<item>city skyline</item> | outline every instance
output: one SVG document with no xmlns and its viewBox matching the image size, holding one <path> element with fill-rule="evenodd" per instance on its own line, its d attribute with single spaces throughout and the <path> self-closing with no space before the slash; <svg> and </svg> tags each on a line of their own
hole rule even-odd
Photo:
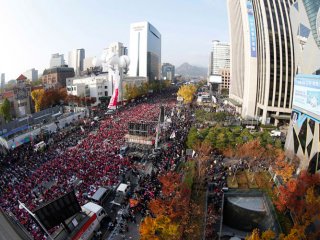
<svg viewBox="0 0 320 240">
<path fill-rule="evenodd" d="M 0 3 L 0 15 L 2 19 L 0 23 L 0 30 L 3 37 L 0 46 L 0 72 L 6 73 L 6 81 L 16 78 L 28 69 L 37 68 L 41 74 L 44 69 L 48 68 L 51 55 L 58 52 L 67 56 L 68 52 L 77 48 L 84 48 L 87 57 L 100 56 L 103 49 L 113 42 L 118 41 L 129 47 L 130 23 L 149 20 L 162 34 L 162 61 L 171 63 L 177 66 L 185 62 L 202 67 L 207 67 L 212 39 L 217 39 L 224 41 L 229 41 L 227 13 L 225 1 L 211 0 L 192 1 L 188 2 L 179 0 L 174 2 L 164 1 L 156 1 L 151 5 L 145 0 L 130 2 L 122 0 L 115 5 L 110 2 L 94 1 L 89 2 L 72 0 L 65 4 L 62 0 L 57 1 L 49 0 L 44 2 L 39 0 L 32 0 L 33 3 L 14 0 Z"/>
</svg>

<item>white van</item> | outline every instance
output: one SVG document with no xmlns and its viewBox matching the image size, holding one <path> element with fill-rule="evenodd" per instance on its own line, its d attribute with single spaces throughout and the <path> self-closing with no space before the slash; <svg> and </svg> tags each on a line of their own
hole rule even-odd
<svg viewBox="0 0 320 240">
<path fill-rule="evenodd" d="M 34 151 L 36 152 L 44 148 L 46 145 L 44 141 L 42 141 L 34 145 Z"/>
<path fill-rule="evenodd" d="M 116 191 L 116 195 L 114 199 L 111 203 L 116 205 L 120 206 L 123 202 L 128 190 L 129 189 L 128 184 L 121 183 L 117 188 Z"/>
<path fill-rule="evenodd" d="M 121 183 L 118 187 L 116 191 L 117 193 L 121 193 L 126 194 L 128 189 L 128 184 Z"/>
</svg>

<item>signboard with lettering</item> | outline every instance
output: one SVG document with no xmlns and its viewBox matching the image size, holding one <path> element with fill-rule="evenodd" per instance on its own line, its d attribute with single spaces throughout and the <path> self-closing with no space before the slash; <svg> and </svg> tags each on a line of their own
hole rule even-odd
<svg viewBox="0 0 320 240">
<path fill-rule="evenodd" d="M 255 23 L 254 12 L 252 2 L 252 0 L 248 0 L 247 3 L 247 10 L 249 25 L 250 37 L 250 41 L 251 57 L 257 57 L 256 40 L 256 30 Z"/>
<path fill-rule="evenodd" d="M 182 102 L 183 101 L 183 97 L 179 96 L 177 97 L 177 101 Z"/>
<path fill-rule="evenodd" d="M 307 75 L 299 74 L 295 76 L 294 85 L 293 108 L 302 111 L 311 116 L 317 118 L 315 119 L 320 119 L 320 76 L 318 75 Z"/>
</svg>

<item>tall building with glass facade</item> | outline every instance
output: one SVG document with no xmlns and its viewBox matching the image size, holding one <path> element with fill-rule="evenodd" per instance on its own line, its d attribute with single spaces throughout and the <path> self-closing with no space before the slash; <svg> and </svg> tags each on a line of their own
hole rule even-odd
<svg viewBox="0 0 320 240">
<path fill-rule="evenodd" d="M 243 118 L 250 118 L 259 117 L 264 124 L 269 123 L 276 124 L 281 120 L 290 120 L 294 73 L 294 52 L 289 11 L 290 7 L 294 0 L 228 0 L 229 23 L 230 27 L 231 43 L 231 75 L 230 98 L 235 100 L 241 106 L 240 111 Z"/>
<path fill-rule="evenodd" d="M 213 40 L 212 43 L 212 50 L 210 54 L 209 67 L 209 76 L 212 75 L 219 74 L 220 70 L 230 68 L 230 44 L 228 43 L 224 43 L 217 40 Z"/>
<path fill-rule="evenodd" d="M 289 128 L 287 134 L 285 148 L 288 157 L 297 156 L 300 160 L 300 169 L 307 169 L 310 173 L 320 172 L 320 94 L 319 90 L 320 86 L 320 54 L 319 37 L 318 33 L 319 29 L 319 25 L 320 5 L 320 0 L 297 0 L 291 7 L 290 11 L 295 53 L 295 60 L 296 66 L 295 70 L 297 74 L 295 78 L 291 118 Z"/>
<path fill-rule="evenodd" d="M 174 80 L 175 72 L 175 66 L 169 63 L 163 63 L 162 66 L 162 72 L 161 70 L 162 79 L 167 80 L 173 81 Z"/>
<path fill-rule="evenodd" d="M 290 13 L 293 36 L 295 53 L 296 70 L 295 68 L 296 74 L 300 73 L 305 74 L 320 74 L 320 50 L 319 37 L 317 29 L 317 18 L 320 14 L 320 1 L 316 0 L 298 0 L 291 6 Z"/>
<path fill-rule="evenodd" d="M 312 33 L 313 36 L 319 48 L 320 48 L 320 36 L 319 31 L 320 27 L 319 23 L 320 13 L 319 9 L 320 5 L 320 1 L 318 0 L 303 0 L 304 7 L 308 17 Z"/>
<path fill-rule="evenodd" d="M 148 22 L 140 22 L 131 24 L 130 29 L 130 36 L 129 53 L 130 61 L 129 72 L 129 76 L 134 77 L 140 76 L 143 77 L 148 77 L 149 80 L 159 80 L 161 71 L 161 35 L 157 29 L 152 25 Z"/>
<path fill-rule="evenodd" d="M 65 61 L 64 56 L 63 54 L 55 53 L 56 54 L 52 54 L 50 60 L 50 68 L 56 67 L 60 67 L 65 65 Z"/>
</svg>

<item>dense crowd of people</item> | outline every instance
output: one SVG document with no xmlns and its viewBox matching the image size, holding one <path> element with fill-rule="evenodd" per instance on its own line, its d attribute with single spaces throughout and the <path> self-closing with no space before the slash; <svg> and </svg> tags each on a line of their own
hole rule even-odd
<svg viewBox="0 0 320 240">
<path fill-rule="evenodd" d="M 162 186 L 159 180 L 159 176 L 168 172 L 169 171 L 175 171 L 179 163 L 185 159 L 185 154 L 184 143 L 186 140 L 189 130 L 194 119 L 193 118 L 190 109 L 167 106 L 165 111 L 166 115 L 159 134 L 160 143 L 159 146 L 161 146 L 155 158 L 150 160 L 152 163 L 152 169 L 151 173 L 146 173 L 138 175 L 139 180 L 137 186 L 122 207 L 129 208 L 129 211 L 125 211 L 117 220 L 118 228 L 115 228 L 116 223 L 112 222 L 110 225 L 112 231 L 118 230 L 120 234 L 123 234 L 123 239 L 126 239 L 125 234 L 128 230 L 127 226 L 130 221 L 135 223 L 136 215 L 140 215 L 142 218 L 146 216 L 152 216 L 152 212 L 149 209 L 148 204 L 150 200 L 161 196 L 161 192 Z M 130 231 L 126 236 L 130 235 Z"/>
<path fill-rule="evenodd" d="M 34 210 L 45 203 L 58 197 L 70 191 L 75 188 L 77 198 L 81 205 L 87 201 L 87 197 L 92 195 L 99 186 L 114 186 L 118 184 L 123 173 L 135 169 L 131 160 L 127 157 L 119 155 L 119 148 L 126 143 L 124 137 L 128 130 L 128 122 L 141 120 L 157 122 L 161 105 L 166 104 L 168 111 L 174 104 L 158 97 L 138 104 L 132 104 L 98 122 L 93 121 L 93 119 L 81 119 L 68 130 L 62 130 L 50 137 L 54 140 L 42 151 L 35 152 L 31 143 L 19 147 L 9 152 L 6 156 L 2 156 L 0 167 L 1 174 L 0 181 L 0 207 L 7 212 L 12 212 L 33 236 L 37 239 L 42 239 L 43 235 L 36 224 L 25 210 L 19 209 L 18 200 L 24 203 L 30 210 Z M 147 176 L 140 181 L 144 190 L 143 196 L 153 196 L 153 188 L 147 188 L 149 181 Z M 164 155 L 165 159 L 173 163 L 176 159 L 169 159 L 174 152 L 178 151 L 176 147 L 171 147 Z"/>
</svg>

